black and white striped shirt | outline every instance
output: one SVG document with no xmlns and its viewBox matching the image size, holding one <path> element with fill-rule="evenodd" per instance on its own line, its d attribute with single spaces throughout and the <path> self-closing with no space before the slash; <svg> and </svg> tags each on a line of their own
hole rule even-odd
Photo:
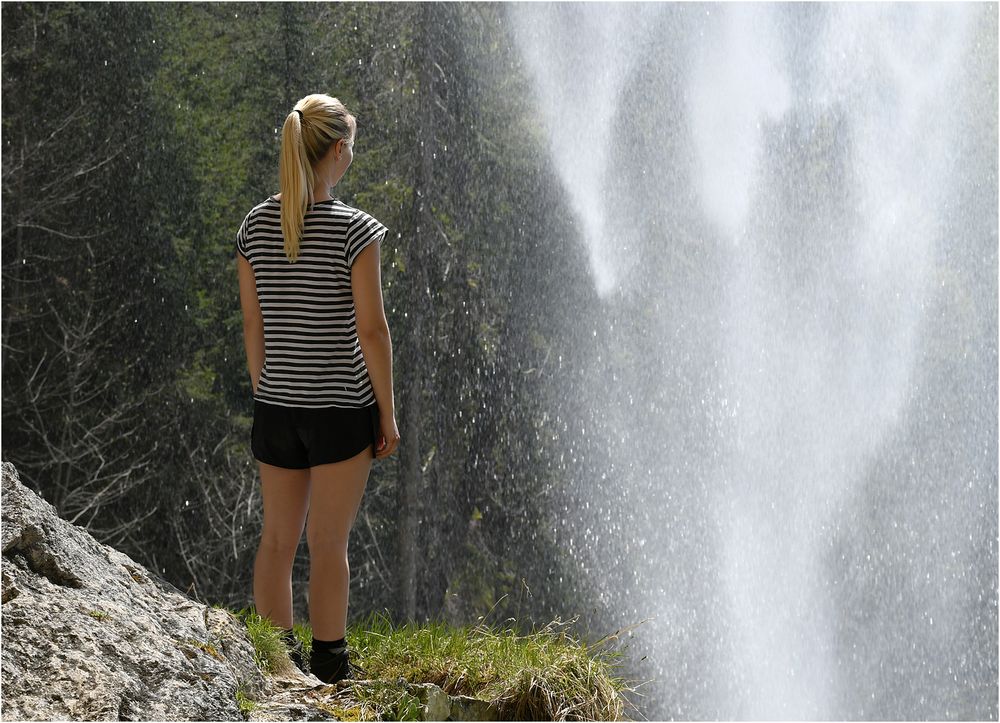
<svg viewBox="0 0 1000 723">
<path fill-rule="evenodd" d="M 265 360 L 254 398 L 262 402 L 292 407 L 365 407 L 376 401 L 357 335 L 350 269 L 360 252 L 373 241 L 381 243 L 388 228 L 366 212 L 332 199 L 315 203 L 305 214 L 299 257 L 293 264 L 285 254 L 280 219 L 280 201 L 270 197 L 249 211 L 236 233 L 236 249 L 252 266 L 264 324 Z"/>
</svg>

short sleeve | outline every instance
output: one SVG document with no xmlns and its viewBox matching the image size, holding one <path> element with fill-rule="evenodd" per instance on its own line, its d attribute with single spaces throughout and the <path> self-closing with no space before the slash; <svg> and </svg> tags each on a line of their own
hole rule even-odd
<svg viewBox="0 0 1000 723">
<path fill-rule="evenodd" d="M 351 267 L 362 250 L 374 241 L 380 243 L 387 231 L 387 227 L 365 211 L 359 209 L 351 219 L 348 226 L 346 252 L 347 266 Z"/>
<path fill-rule="evenodd" d="M 236 236 L 236 251 L 249 260 L 248 255 L 248 240 L 251 211 L 244 219 L 238 229 Z"/>
</svg>

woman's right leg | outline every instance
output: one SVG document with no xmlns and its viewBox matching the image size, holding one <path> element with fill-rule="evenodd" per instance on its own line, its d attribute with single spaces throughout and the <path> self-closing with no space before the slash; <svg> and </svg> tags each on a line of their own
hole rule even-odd
<svg viewBox="0 0 1000 723">
<path fill-rule="evenodd" d="M 295 555 L 301 539 L 303 526 L 309 504 L 310 485 L 308 469 L 289 469 L 275 466 L 258 461 L 262 486 L 263 508 L 263 528 L 253 570 L 253 588 L 255 607 L 258 614 L 271 619 L 274 624 L 285 629 L 292 629 L 293 621 L 291 574 Z"/>
<path fill-rule="evenodd" d="M 348 460 L 310 467 L 311 498 L 306 527 L 306 533 L 310 559 L 309 612 L 313 638 L 320 640 L 338 640 L 345 637 L 346 629 L 350 573 L 348 559 L 349 534 L 354 522 L 364 493 L 373 459 L 372 445 Z"/>
</svg>

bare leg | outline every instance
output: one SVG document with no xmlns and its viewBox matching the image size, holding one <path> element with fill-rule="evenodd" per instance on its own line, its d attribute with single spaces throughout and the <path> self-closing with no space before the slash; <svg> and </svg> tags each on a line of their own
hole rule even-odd
<svg viewBox="0 0 1000 723">
<path fill-rule="evenodd" d="M 311 495 L 306 534 L 310 557 L 309 610 L 313 636 L 320 640 L 338 640 L 345 637 L 346 629 L 350 573 L 347 555 L 350 530 L 355 520 L 366 486 L 372 462 L 372 446 L 370 445 L 355 457 L 339 462 L 315 466 L 310 469 Z"/>
<path fill-rule="evenodd" d="M 258 614 L 271 620 L 273 624 L 283 628 L 291 628 L 293 623 L 291 575 L 294 558 L 302 533 L 309 504 L 310 481 L 308 469 L 287 469 L 259 462 L 264 510 L 264 518 L 262 536 L 255 560 L 253 584 L 255 606 Z"/>
</svg>

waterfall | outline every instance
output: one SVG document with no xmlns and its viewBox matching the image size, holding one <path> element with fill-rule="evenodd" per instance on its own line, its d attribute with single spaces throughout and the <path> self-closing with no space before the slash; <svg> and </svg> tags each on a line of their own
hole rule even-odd
<svg viewBox="0 0 1000 723">
<path fill-rule="evenodd" d="M 572 391 L 587 400 L 607 465 L 592 471 L 591 499 L 603 515 L 579 512 L 584 547 L 600 538 L 587 568 L 617 584 L 601 586 L 614 620 L 626 625 L 651 615 L 652 622 L 640 630 L 654 687 L 645 689 L 653 717 L 714 718 L 987 717 L 996 718 L 996 520 L 996 454 L 996 376 L 996 321 L 996 175 L 970 181 L 969 164 L 983 152 L 996 153 L 996 6 L 916 4 L 513 4 L 506 7 L 556 169 L 586 248 L 595 289 L 611 326 L 580 332 L 580 344 L 601 344 L 600 361 Z M 969 279 L 973 309 L 958 321 L 993 318 L 976 339 L 989 353 L 964 366 L 958 350 L 940 345 L 951 305 L 941 290 L 982 260 L 993 272 Z M 944 354 L 983 395 L 968 399 L 966 419 L 946 423 L 923 414 L 951 392 L 933 374 Z M 955 475 L 931 470 L 971 435 L 994 454 L 954 458 Z M 969 657 L 967 636 L 992 608 L 992 645 Z M 982 193 L 975 217 L 957 215 L 962 189 Z M 975 117 L 967 108 L 992 92 L 992 112 Z M 901 500 L 897 517 L 876 516 L 887 500 Z M 990 149 L 970 143 L 970 127 L 993 141 Z M 993 531 L 989 541 L 967 529 Z"/>
</svg>

